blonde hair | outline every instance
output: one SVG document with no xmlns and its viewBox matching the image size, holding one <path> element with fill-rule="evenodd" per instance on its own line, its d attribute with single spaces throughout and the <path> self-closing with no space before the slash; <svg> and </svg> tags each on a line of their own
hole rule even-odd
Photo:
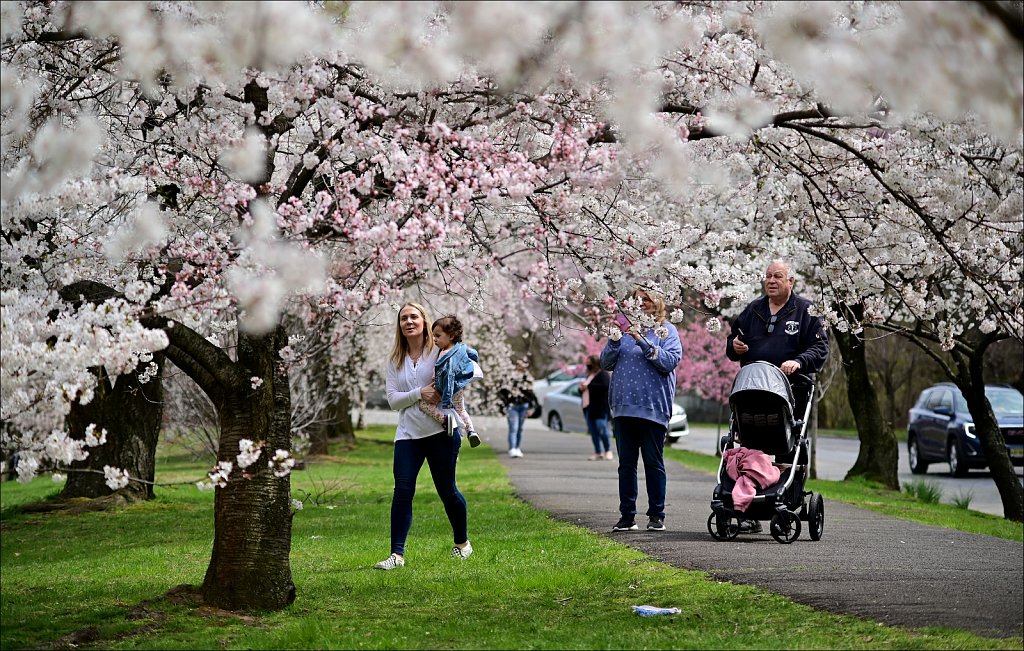
<svg viewBox="0 0 1024 651">
<path fill-rule="evenodd" d="M 635 299 L 637 295 L 642 292 L 648 296 L 654 306 L 655 310 L 654 316 L 658 324 L 664 322 L 667 318 L 667 310 L 666 305 L 662 297 L 656 292 L 641 287 L 637 287 L 632 294 Z"/>
<path fill-rule="evenodd" d="M 420 313 L 424 324 L 422 338 L 423 336 L 423 353 L 429 352 L 433 346 L 433 342 L 431 334 L 432 330 L 432 325 L 425 308 L 421 304 L 411 302 L 402 305 L 398 312 L 396 319 L 395 338 L 394 345 L 389 358 L 396 367 L 400 366 L 403 362 L 404 358 L 409 354 L 410 348 L 407 340 L 402 331 L 401 324 L 401 312 L 407 307 L 411 307 L 415 309 Z"/>
</svg>

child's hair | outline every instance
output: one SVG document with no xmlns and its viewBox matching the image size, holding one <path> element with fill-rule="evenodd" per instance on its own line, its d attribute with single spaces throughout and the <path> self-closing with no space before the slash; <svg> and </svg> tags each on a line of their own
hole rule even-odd
<svg viewBox="0 0 1024 651">
<path fill-rule="evenodd" d="M 439 328 L 450 337 L 453 342 L 457 343 L 462 341 L 463 333 L 463 326 L 460 320 L 454 315 L 448 315 L 438 319 L 433 325 L 434 328 Z"/>
</svg>

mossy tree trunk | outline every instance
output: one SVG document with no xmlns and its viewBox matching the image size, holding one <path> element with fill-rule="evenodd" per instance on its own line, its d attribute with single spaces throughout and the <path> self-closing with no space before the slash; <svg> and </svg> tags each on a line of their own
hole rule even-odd
<svg viewBox="0 0 1024 651">
<path fill-rule="evenodd" d="M 106 483 L 102 468 L 107 465 L 127 471 L 131 478 L 143 481 L 132 481 L 118 492 L 129 500 L 152 499 L 156 454 L 163 411 L 163 387 L 160 373 L 144 384 L 140 383 L 137 375 L 134 371 L 112 379 L 103 367 L 92 369 L 98 379 L 93 399 L 86 405 L 73 403 L 67 422 L 71 438 L 82 440 L 90 423 L 96 426 L 95 435 L 99 437 L 101 430 L 106 429 L 106 443 L 88 449 L 89 455 L 86 459 L 72 463 L 63 489 L 60 498 L 95 498 L 108 496 L 114 492 Z M 153 361 L 162 367 L 165 357 L 161 354 L 156 354 Z"/>
<path fill-rule="evenodd" d="M 864 342 L 853 333 L 834 330 L 833 335 L 842 355 L 847 383 L 847 394 L 858 431 L 860 446 L 856 462 L 846 475 L 847 479 L 860 477 L 879 482 L 888 488 L 899 490 L 898 465 L 898 443 L 891 425 L 883 418 L 876 393 L 870 381 L 865 354 Z M 853 306 L 852 310 L 860 320 L 859 306 Z"/>
<path fill-rule="evenodd" d="M 997 420 L 985 393 L 985 383 L 983 365 L 983 348 L 968 351 L 954 347 L 952 353 L 958 372 L 954 379 L 966 401 L 991 474 L 1001 498 L 1005 518 L 1024 523 L 1024 489 L 1016 474 Z"/>
<path fill-rule="evenodd" d="M 283 328 L 265 336 L 239 335 L 237 365 L 245 370 L 243 381 L 224 388 L 221 399 L 216 401 L 221 428 L 219 460 L 235 463 L 241 439 L 264 442 L 264 455 L 246 471 L 235 469 L 226 487 L 217 489 L 215 501 L 215 535 L 212 555 L 202 587 L 203 599 L 209 604 L 231 610 L 276 610 L 295 600 L 295 588 L 290 571 L 291 511 L 289 476 L 277 477 L 267 469 L 268 458 L 278 449 L 291 450 L 290 398 L 287 373 L 279 362 L 278 352 L 288 342 Z M 262 378 L 263 384 L 253 389 L 251 377 Z"/>
</svg>

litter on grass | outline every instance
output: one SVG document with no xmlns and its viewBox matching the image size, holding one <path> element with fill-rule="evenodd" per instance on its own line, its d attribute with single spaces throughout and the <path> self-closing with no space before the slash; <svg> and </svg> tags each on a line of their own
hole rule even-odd
<svg viewBox="0 0 1024 651">
<path fill-rule="evenodd" d="M 666 608 L 656 607 L 648 605 L 635 605 L 631 607 L 637 615 L 644 617 L 649 617 L 663 615 L 681 614 L 681 609 L 674 607 Z"/>
</svg>

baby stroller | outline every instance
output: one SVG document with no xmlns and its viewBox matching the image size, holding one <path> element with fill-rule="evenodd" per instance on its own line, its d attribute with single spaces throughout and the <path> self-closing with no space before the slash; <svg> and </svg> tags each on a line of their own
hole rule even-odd
<svg viewBox="0 0 1024 651">
<path fill-rule="evenodd" d="M 734 381 L 729 401 L 731 410 L 729 434 L 723 436 L 720 442 L 723 458 L 718 470 L 718 481 L 711 503 L 712 512 L 707 522 L 708 532 L 717 540 L 731 540 L 740 533 L 741 522 L 745 520 L 770 521 L 770 534 L 779 543 L 788 544 L 797 539 L 801 532 L 801 521 L 808 521 L 810 538 L 815 541 L 821 538 L 824 525 L 824 506 L 821 494 L 804 491 L 809 472 L 810 443 L 806 435 L 806 428 L 814 393 L 813 379 L 805 375 L 793 374 L 794 384 L 778 367 L 766 362 L 754 362 L 741 368 Z M 752 501 L 744 511 L 735 510 L 732 493 L 737 483 L 726 470 L 726 451 L 741 446 L 775 456 L 774 465 L 780 469 L 779 480 L 767 486 L 758 486 Z M 800 418 L 794 421 L 794 409 Z"/>
</svg>

